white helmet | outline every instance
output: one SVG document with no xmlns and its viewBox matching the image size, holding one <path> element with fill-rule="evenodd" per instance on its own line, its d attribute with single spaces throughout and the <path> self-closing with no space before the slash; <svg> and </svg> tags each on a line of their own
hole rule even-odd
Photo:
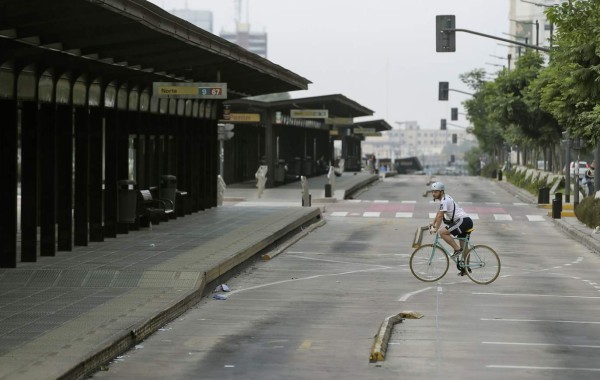
<svg viewBox="0 0 600 380">
<path fill-rule="evenodd" d="M 444 191 L 445 189 L 445 185 L 441 182 L 435 182 L 431 185 L 431 189 L 432 191 L 435 190 Z"/>
</svg>

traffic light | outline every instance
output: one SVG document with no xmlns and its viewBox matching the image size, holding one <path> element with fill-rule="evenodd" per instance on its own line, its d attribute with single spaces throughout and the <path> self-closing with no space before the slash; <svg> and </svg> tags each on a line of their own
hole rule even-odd
<svg viewBox="0 0 600 380">
<path fill-rule="evenodd" d="M 457 144 L 457 135 L 458 134 L 454 133 L 452 135 L 452 144 Z"/>
<path fill-rule="evenodd" d="M 227 140 L 231 139 L 234 135 L 233 128 L 234 130 L 234 125 L 232 124 L 218 124 L 218 139 L 221 140 Z"/>
<path fill-rule="evenodd" d="M 458 108 L 451 108 L 451 120 L 453 121 L 457 121 L 458 119 Z"/>
<path fill-rule="evenodd" d="M 439 82 L 439 95 L 438 99 L 441 101 L 446 101 L 448 100 L 449 86 L 449 82 Z"/>
<path fill-rule="evenodd" d="M 456 45 L 455 36 L 456 34 L 454 30 L 456 26 L 455 17 L 454 15 L 436 15 L 436 52 L 456 52 Z M 448 31 L 449 28 L 452 31 Z"/>
<path fill-rule="evenodd" d="M 440 130 L 445 130 L 447 129 L 446 120 L 447 119 L 441 119 L 441 123 Z"/>
</svg>

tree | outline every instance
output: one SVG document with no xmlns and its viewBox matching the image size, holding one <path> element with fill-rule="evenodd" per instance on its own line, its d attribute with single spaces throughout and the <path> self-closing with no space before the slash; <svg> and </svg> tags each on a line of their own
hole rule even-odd
<svg viewBox="0 0 600 380">
<path fill-rule="evenodd" d="M 542 79 L 546 83 L 541 91 L 540 104 L 543 109 L 550 113 L 562 124 L 567 128 L 572 136 L 581 136 L 593 145 L 597 144 L 600 140 L 600 34 L 598 28 L 600 24 L 600 0 L 569 0 L 558 5 L 548 8 L 547 13 L 548 18 L 557 28 L 555 41 L 559 46 L 551 51 L 551 61 Z"/>
</svg>

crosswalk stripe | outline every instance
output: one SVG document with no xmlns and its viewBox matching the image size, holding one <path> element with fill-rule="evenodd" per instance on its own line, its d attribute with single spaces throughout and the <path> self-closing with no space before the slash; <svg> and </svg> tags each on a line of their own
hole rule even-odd
<svg viewBox="0 0 600 380">
<path fill-rule="evenodd" d="M 413 214 L 412 212 L 397 212 L 395 216 L 397 218 L 412 218 Z"/>
<path fill-rule="evenodd" d="M 377 203 L 389 203 L 389 200 L 375 200 L 372 202 Z"/>
<path fill-rule="evenodd" d="M 333 212 L 332 211 L 331 216 L 342 217 L 347 216 L 348 214 L 348 212 Z"/>
<path fill-rule="evenodd" d="M 500 221 L 512 221 L 512 217 L 510 215 L 506 214 L 494 214 L 494 216 L 495 220 Z"/>
<path fill-rule="evenodd" d="M 469 216 L 470 216 L 472 220 L 479 220 L 479 215 L 476 213 L 472 213 L 474 214 L 469 214 Z"/>
<path fill-rule="evenodd" d="M 379 217 L 381 213 L 379 212 L 364 212 L 363 215 L 363 217 Z"/>
<path fill-rule="evenodd" d="M 529 221 L 545 221 L 545 220 L 544 216 L 540 215 L 526 215 Z"/>
</svg>

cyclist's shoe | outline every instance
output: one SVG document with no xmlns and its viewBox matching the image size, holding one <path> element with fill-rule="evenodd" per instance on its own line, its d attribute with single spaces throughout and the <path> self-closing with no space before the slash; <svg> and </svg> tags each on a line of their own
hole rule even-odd
<svg viewBox="0 0 600 380">
<path fill-rule="evenodd" d="M 466 275 L 466 271 L 467 270 L 463 269 L 458 273 L 456 274 L 459 276 L 464 276 Z"/>
<path fill-rule="evenodd" d="M 462 249 L 458 250 L 455 250 L 453 254 L 452 255 L 453 258 L 455 258 L 459 256 L 462 252 Z"/>
</svg>

